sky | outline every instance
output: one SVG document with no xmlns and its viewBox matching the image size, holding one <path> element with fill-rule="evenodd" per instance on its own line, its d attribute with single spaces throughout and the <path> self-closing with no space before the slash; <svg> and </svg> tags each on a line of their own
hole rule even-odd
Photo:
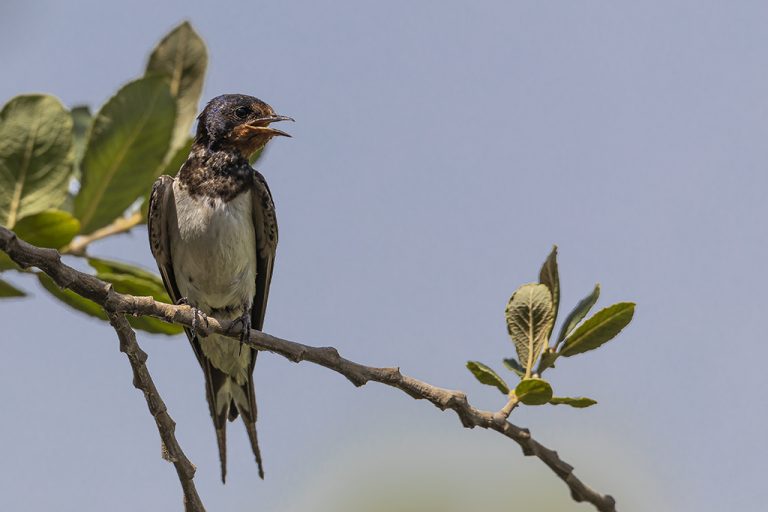
<svg viewBox="0 0 768 512">
<path fill-rule="evenodd" d="M 679 1 L 319 2 L 43 2 L 7 0 L 0 5 L 0 102 L 31 91 L 53 93 L 69 106 L 86 103 L 97 109 L 124 83 L 141 75 L 150 49 L 173 26 L 188 19 L 208 43 L 210 63 L 203 98 L 225 93 L 251 93 L 296 119 L 290 139 L 273 141 L 259 165 L 275 197 L 281 236 L 265 331 L 304 343 L 336 346 L 345 357 L 376 366 L 399 365 L 403 372 L 442 387 L 465 390 L 475 406 L 498 410 L 505 400 L 495 390 L 477 383 L 463 365 L 471 358 L 494 366 L 514 352 L 504 327 L 504 304 L 518 285 L 533 281 L 553 243 L 559 246 L 563 310 L 568 310 L 600 281 L 600 307 L 627 300 L 638 303 L 633 323 L 605 348 L 561 362 L 548 376 L 557 394 L 595 397 L 599 405 L 583 410 L 559 407 L 518 408 L 510 419 L 559 452 L 587 484 L 616 498 L 621 511 L 670 510 L 678 511 L 763 510 L 767 499 L 765 340 L 768 160 L 768 5 L 764 2 Z M 197 467 L 196 485 L 208 510 L 331 511 L 340 512 L 491 509 L 590 510 L 570 500 L 567 489 L 540 461 L 523 457 L 517 446 L 492 432 L 463 430 L 455 416 L 376 383 L 358 389 L 328 370 L 262 353 L 256 366 L 259 435 L 267 478 L 260 482 L 242 426 L 230 424 L 228 483 L 222 487 L 201 372 L 185 339 L 139 333 L 150 370 L 176 424 L 180 444 Z M 173 467 L 161 459 L 158 434 L 110 327 L 53 301 L 28 276 L 8 278 L 34 297 L 0 302 L 0 387 L 3 391 L 0 437 L 0 510 L 180 510 L 180 490 Z M 92 253 L 154 268 L 143 228 L 91 247 Z"/>
</svg>

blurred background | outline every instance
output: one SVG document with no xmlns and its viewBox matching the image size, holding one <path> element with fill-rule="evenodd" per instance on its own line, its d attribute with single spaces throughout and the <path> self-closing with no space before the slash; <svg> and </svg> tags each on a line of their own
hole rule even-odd
<svg viewBox="0 0 768 512">
<path fill-rule="evenodd" d="M 472 358 L 501 369 L 500 359 L 515 352 L 505 333 L 503 307 L 516 286 L 533 281 L 553 243 L 560 247 L 562 307 L 566 312 L 599 281 L 603 291 L 598 307 L 626 299 L 639 303 L 635 319 L 619 337 L 601 350 L 563 361 L 548 374 L 557 394 L 594 397 L 600 404 L 584 411 L 563 407 L 519 408 L 511 418 L 568 461 L 587 484 L 615 496 L 622 511 L 672 510 L 681 511 L 762 510 L 768 495 L 766 485 L 765 317 L 768 163 L 768 3 L 755 1 L 345 2 L 149 2 L 44 2 L 7 0 L 0 4 L 0 103 L 23 92 L 51 92 L 69 106 L 87 102 L 95 110 L 126 81 L 141 75 L 150 49 L 179 21 L 189 19 L 209 45 L 210 64 L 203 98 L 236 91 L 256 95 L 296 120 L 290 140 L 273 141 L 259 164 L 276 198 L 281 239 L 265 329 L 272 334 L 312 344 L 336 346 L 345 357 L 372 365 L 400 365 L 404 372 L 443 387 L 466 390 L 475 406 L 497 410 L 504 402 L 496 390 L 477 383 L 463 365 Z M 148 365 L 175 421 L 180 443 L 198 469 L 196 483 L 208 510 L 337 511 L 591 510 L 570 500 L 567 488 L 539 460 L 523 457 L 517 445 L 492 432 L 463 430 L 455 416 L 375 383 L 358 390 L 330 371 L 263 353 L 256 367 L 259 431 L 267 477 L 260 482 L 241 423 L 230 425 L 228 483 L 220 484 L 215 438 L 205 402 L 202 375 L 185 338 L 140 334 Z M 0 510 L 90 511 L 181 510 L 181 493 L 173 467 L 161 459 L 159 437 L 111 328 L 51 300 L 32 278 L 10 276 L 35 297 L 0 302 L 1 341 Z M 90 247 L 94 255 L 117 258 L 154 269 L 144 229 Z"/>
</svg>

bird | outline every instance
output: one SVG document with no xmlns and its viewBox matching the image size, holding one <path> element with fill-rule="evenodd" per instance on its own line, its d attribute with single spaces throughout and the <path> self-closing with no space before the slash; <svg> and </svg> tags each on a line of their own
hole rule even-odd
<svg viewBox="0 0 768 512">
<path fill-rule="evenodd" d="M 212 316 L 221 321 L 226 320 L 242 327 L 240 340 L 218 334 L 199 335 L 195 324 L 185 332 L 204 374 L 206 396 L 217 437 L 222 484 L 226 482 L 226 422 L 242 416 L 261 479 L 264 473 L 255 425 L 257 417 L 253 373 L 257 351 L 243 343 L 249 335 L 251 327 L 262 331 L 278 241 L 278 230 L 273 198 L 264 176 L 250 166 L 249 159 L 274 137 L 291 135 L 269 125 L 281 121 L 294 121 L 290 117 L 276 114 L 273 108 L 255 97 L 241 94 L 225 94 L 211 99 L 199 115 L 195 136 L 187 159 L 174 177 L 163 175 L 156 180 L 151 191 L 147 224 L 151 250 L 170 298 L 177 304 L 187 304 L 194 308 L 195 318 Z"/>
</svg>

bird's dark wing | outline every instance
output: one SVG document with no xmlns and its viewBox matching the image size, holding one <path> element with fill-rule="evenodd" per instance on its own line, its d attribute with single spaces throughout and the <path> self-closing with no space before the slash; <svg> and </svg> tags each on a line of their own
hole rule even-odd
<svg viewBox="0 0 768 512">
<path fill-rule="evenodd" d="M 171 299 L 175 304 L 182 298 L 177 285 L 173 267 L 170 243 L 170 229 L 178 230 L 175 201 L 173 190 L 173 179 L 169 176 L 165 175 L 158 178 L 154 184 L 150 198 L 148 221 L 148 232 L 151 251 L 156 261 L 166 289 Z M 198 341 L 189 328 L 184 329 L 204 373 L 206 385 L 206 395 L 210 411 L 216 431 L 221 464 L 222 482 L 225 478 L 226 472 L 226 411 L 222 414 L 217 413 L 215 398 L 217 392 L 228 380 L 226 375 L 214 367 L 204 355 Z"/>
<path fill-rule="evenodd" d="M 252 304 L 251 319 L 252 328 L 263 330 L 263 325 L 272 275 L 278 237 L 275 209 L 271 194 L 264 177 L 260 173 L 255 172 L 252 194 L 252 218 L 255 232 L 256 246 L 256 260 L 257 271 L 255 293 Z M 240 409 L 259 469 L 260 475 L 263 479 L 263 472 L 260 453 L 255 425 L 257 414 L 253 376 L 253 371 L 258 352 L 250 348 L 251 352 L 251 360 L 247 374 L 247 381 L 243 387 L 249 402 L 249 411 Z"/>
<path fill-rule="evenodd" d="M 173 178 L 163 174 L 154 183 L 150 197 L 148 219 L 147 223 L 150 247 L 152 253 L 157 263 L 165 287 L 171 299 L 174 303 L 181 298 L 176 282 L 171 257 L 169 229 L 171 220 L 176 218 L 175 203 L 173 189 Z"/>
<path fill-rule="evenodd" d="M 266 181 L 260 173 L 256 172 L 252 191 L 253 211 L 253 220 L 256 238 L 257 270 L 256 286 L 252 312 L 252 327 L 262 331 L 272 275 L 278 239 L 278 230 L 274 202 Z"/>
</svg>

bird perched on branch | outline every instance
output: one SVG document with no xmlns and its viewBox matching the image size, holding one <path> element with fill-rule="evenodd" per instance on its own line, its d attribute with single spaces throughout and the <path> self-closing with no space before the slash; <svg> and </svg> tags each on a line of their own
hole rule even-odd
<svg viewBox="0 0 768 512">
<path fill-rule="evenodd" d="M 216 97 L 210 101 L 199 116 L 195 139 L 188 158 L 175 177 L 161 176 L 154 184 L 151 195 L 148 222 L 150 245 L 169 295 L 176 302 L 189 304 L 204 317 L 209 314 L 220 320 L 237 320 L 242 327 L 241 341 L 220 335 L 199 336 L 195 329 L 186 328 L 186 333 L 205 375 L 206 395 L 216 432 L 220 458 L 222 483 L 226 477 L 226 420 L 233 421 L 241 415 L 258 465 L 260 478 L 264 476 L 255 425 L 257 414 L 252 373 L 258 352 L 242 344 L 251 327 L 262 330 L 278 238 L 274 204 L 264 177 L 250 166 L 249 158 L 273 137 L 290 135 L 273 127 L 270 123 L 294 119 L 276 114 L 269 105 L 252 96 L 229 94 Z"/>
</svg>

